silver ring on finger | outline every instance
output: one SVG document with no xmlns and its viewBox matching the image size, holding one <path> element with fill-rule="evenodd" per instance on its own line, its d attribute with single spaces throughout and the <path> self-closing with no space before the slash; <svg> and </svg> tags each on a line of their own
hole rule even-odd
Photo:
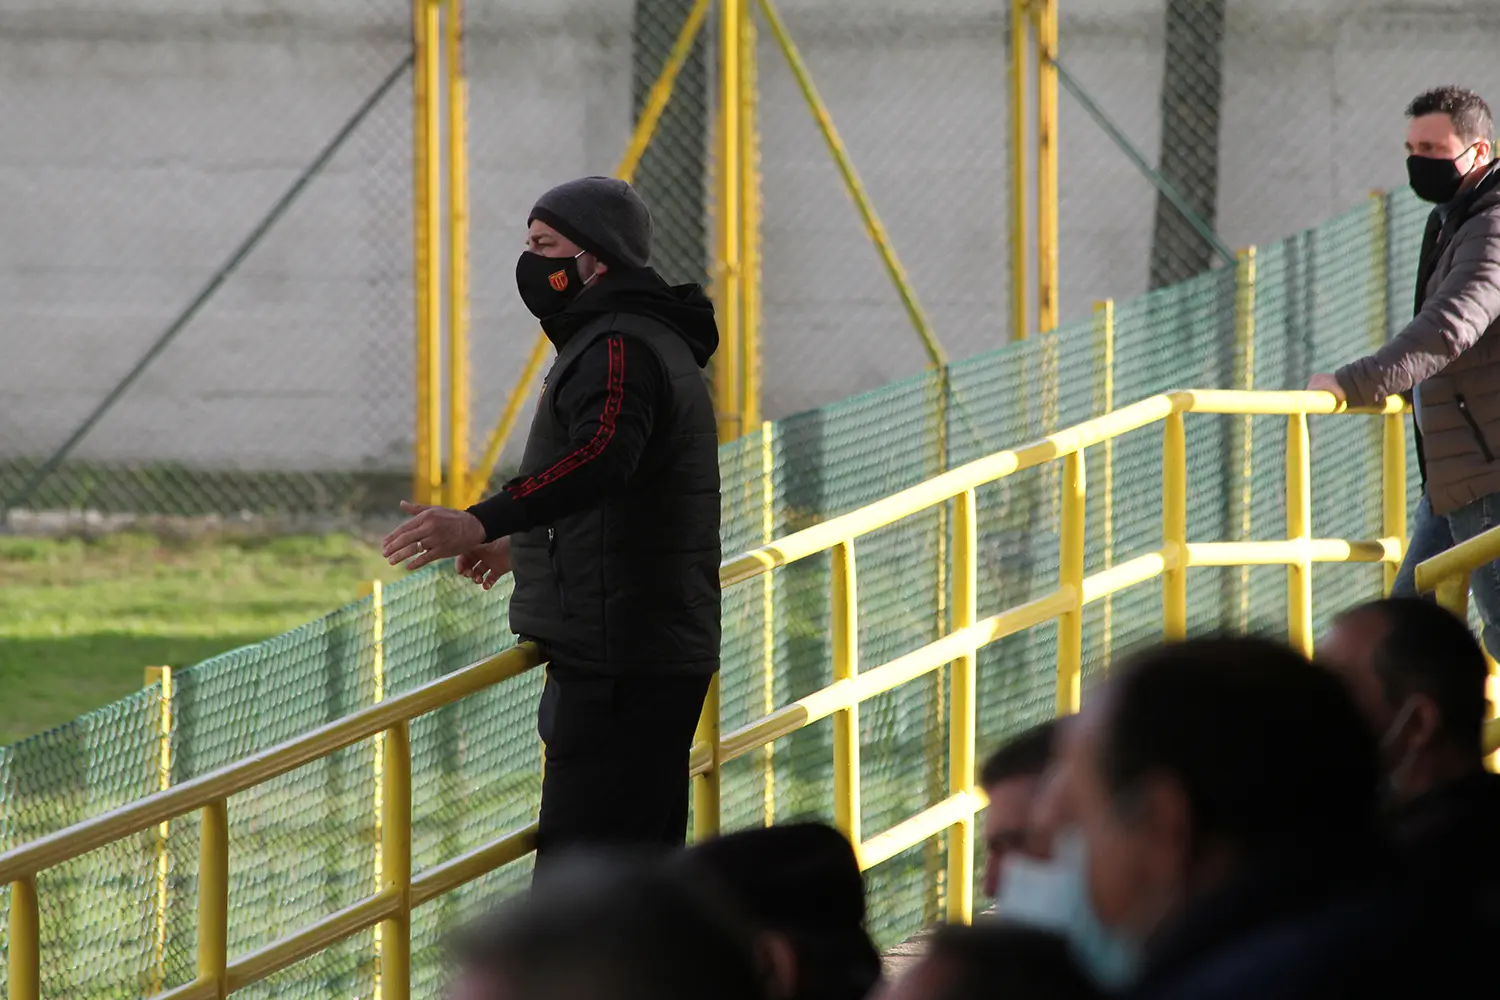
<svg viewBox="0 0 1500 1000">
<path fill-rule="evenodd" d="M 426 547 L 422 541 L 417 541 L 417 556 L 425 555 L 427 551 Z"/>
</svg>

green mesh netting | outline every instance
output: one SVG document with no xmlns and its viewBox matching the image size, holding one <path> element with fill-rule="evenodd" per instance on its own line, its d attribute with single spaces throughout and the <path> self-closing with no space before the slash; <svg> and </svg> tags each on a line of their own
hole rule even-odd
<svg viewBox="0 0 1500 1000">
<path fill-rule="evenodd" d="M 860 506 L 950 467 L 1102 412 L 1104 372 L 1096 329 L 1084 323 L 952 365 L 947 384 L 930 374 L 778 422 L 722 448 L 725 550 L 730 554 Z M 1402 325 L 1424 213 L 1405 193 L 1356 210 L 1258 253 L 1253 375 L 1255 388 L 1301 388 L 1309 374 L 1361 353 Z M 127 998 L 192 979 L 197 822 L 174 822 L 164 846 L 152 832 L 46 871 L 40 879 L 46 996 Z M 256 948 L 372 891 L 375 832 L 373 749 L 367 742 L 230 800 L 233 951 Z M 179 782 L 283 741 L 373 700 L 372 604 L 366 599 L 295 631 L 178 672 L 172 708 L 173 780 Z M 533 672 L 413 724 L 414 870 L 454 857 L 532 818 L 540 786 L 540 749 L 533 721 L 541 674 Z M 59 729 L 0 751 L 0 846 L 9 848 L 156 789 L 161 692 L 148 689 Z M 828 558 L 818 556 L 729 590 L 725 602 L 723 726 L 729 730 L 830 682 Z M 1119 306 L 1116 313 L 1115 406 L 1173 387 L 1237 385 L 1234 272 L 1223 268 Z M 934 640 L 946 626 L 951 585 L 940 566 L 950 527 L 936 509 L 870 534 L 857 543 L 861 663 L 866 670 Z M 486 595 L 439 567 L 385 588 L 385 690 L 395 694 L 509 646 L 504 586 Z M 860 706 L 863 836 L 876 834 L 945 796 L 947 675 L 939 672 Z M 1235 478 L 1246 454 L 1245 419 L 1189 415 L 1190 536 L 1196 540 L 1284 537 L 1284 417 L 1248 421 L 1252 500 L 1246 537 Z M 1052 590 L 1058 567 L 1058 470 L 1035 469 L 979 490 L 981 615 Z M 726 828 L 832 814 L 831 723 L 827 720 L 726 766 L 722 801 Z M 1112 446 L 1112 534 L 1106 537 L 1103 446 L 1089 449 L 1088 572 L 1160 545 L 1160 427 L 1130 433 Z M 1315 536 L 1369 538 L 1380 534 L 1378 421 L 1334 416 L 1312 419 Z M 985 747 L 1051 714 L 1056 629 L 1044 626 L 990 645 L 980 656 L 980 734 Z M 1193 569 L 1189 608 L 1192 627 L 1247 626 L 1285 632 L 1285 570 Z M 936 842 L 901 854 L 869 872 L 873 932 L 890 944 L 939 914 L 944 845 Z M 486 901 L 517 889 L 530 875 L 525 861 L 420 909 L 413 919 L 413 996 L 438 997 L 443 973 L 439 936 Z M 367 932 L 246 992 L 292 998 L 371 996 L 375 970 L 373 936 Z M 1085 675 L 1096 675 L 1108 656 L 1159 635 L 1160 586 L 1148 583 L 1087 609 Z M 1315 571 L 1317 625 L 1346 604 L 1378 593 L 1378 566 L 1319 566 Z M 166 947 L 158 963 L 156 866 L 162 849 L 168 858 Z"/>
</svg>

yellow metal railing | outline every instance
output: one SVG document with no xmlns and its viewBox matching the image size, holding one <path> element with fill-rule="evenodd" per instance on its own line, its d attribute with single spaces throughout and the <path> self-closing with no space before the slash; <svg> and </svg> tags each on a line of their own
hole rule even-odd
<svg viewBox="0 0 1500 1000">
<path fill-rule="evenodd" d="M 715 684 L 691 758 L 698 838 L 718 833 L 721 767 L 823 718 L 834 720 L 835 818 L 867 869 L 938 836 L 947 838 L 946 907 L 950 919 L 967 920 L 972 910 L 974 815 L 983 802 L 975 779 L 978 650 L 993 641 L 1045 622 L 1057 621 L 1056 706 L 1063 713 L 1079 706 L 1084 607 L 1130 587 L 1161 578 L 1164 637 L 1182 638 L 1187 628 L 1187 569 L 1197 566 L 1286 565 L 1289 630 L 1293 646 L 1312 652 L 1311 563 L 1318 562 L 1398 563 L 1404 546 L 1405 456 L 1400 400 L 1382 408 L 1383 537 L 1359 541 L 1312 537 L 1307 416 L 1337 412 L 1339 405 L 1327 393 L 1209 390 L 1156 395 L 1014 450 L 989 455 L 859 509 L 784 537 L 725 562 L 720 577 L 726 587 L 763 577 L 773 569 L 827 551 L 832 556 L 832 684 L 740 728 L 721 734 Z M 367 928 L 378 926 L 383 1000 L 405 1000 L 409 993 L 409 911 L 527 853 L 534 843 L 534 823 L 421 873 L 412 873 L 410 721 L 538 665 L 537 649 L 523 645 L 313 731 L 263 753 L 0 855 L 0 883 L 11 885 L 9 940 L 10 1000 L 38 1000 L 41 943 L 35 878 L 43 870 L 197 810 L 202 812 L 198 890 L 198 978 L 157 998 L 222 998 Z M 367 738 L 379 740 L 379 875 L 376 893 L 248 955 L 228 955 L 230 797 Z M 928 645 L 881 665 L 865 668 L 859 650 L 856 551 L 859 537 L 918 513 L 951 505 L 952 630 Z M 1189 413 L 1286 417 L 1286 537 L 1278 540 L 1198 542 L 1187 537 L 1188 478 L 1184 416 Z M 861 833 L 859 715 L 861 702 L 952 665 L 947 788 L 943 801 L 868 839 Z M 1016 607 L 978 618 L 978 487 L 1054 461 L 1062 464 L 1060 571 L 1056 589 Z M 1086 450 L 1154 424 L 1163 425 L 1162 534 L 1161 546 L 1092 574 L 1085 573 Z M 1482 538 L 1485 553 L 1500 554 L 1500 533 Z"/>
<path fill-rule="evenodd" d="M 1500 527 L 1485 532 L 1417 565 L 1415 572 L 1415 584 L 1420 593 L 1435 593 L 1438 602 L 1462 618 L 1467 618 L 1470 575 L 1477 569 L 1500 558 Z M 1486 725 L 1484 748 L 1490 756 L 1489 764 L 1493 770 L 1500 766 L 1500 718 L 1493 717 L 1500 706 L 1500 675 L 1491 659 L 1491 675 L 1489 683 L 1489 698 L 1492 717 Z"/>
</svg>

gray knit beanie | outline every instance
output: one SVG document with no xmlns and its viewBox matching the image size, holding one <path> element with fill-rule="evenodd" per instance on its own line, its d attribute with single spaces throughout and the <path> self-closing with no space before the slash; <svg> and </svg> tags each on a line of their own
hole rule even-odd
<svg viewBox="0 0 1500 1000">
<path fill-rule="evenodd" d="M 650 212 L 645 203 L 629 184 L 622 180 L 599 176 L 589 176 L 561 184 L 542 195 L 531 211 L 528 222 L 539 220 L 551 226 L 584 250 L 593 253 L 609 266 L 619 268 L 639 268 L 649 264 L 653 227 Z"/>
</svg>

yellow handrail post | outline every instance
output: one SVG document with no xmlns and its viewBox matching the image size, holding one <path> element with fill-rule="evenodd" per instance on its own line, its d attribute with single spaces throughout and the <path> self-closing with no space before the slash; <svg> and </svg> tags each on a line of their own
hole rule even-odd
<svg viewBox="0 0 1500 1000">
<path fill-rule="evenodd" d="M 1083 626 L 1083 588 L 1085 561 L 1086 474 L 1084 454 L 1082 450 L 1066 455 L 1062 480 L 1062 501 L 1059 581 L 1062 589 L 1069 592 L 1071 607 L 1058 618 L 1057 633 L 1056 711 L 1059 716 L 1077 712 L 1081 702 L 1081 677 Z"/>
<path fill-rule="evenodd" d="M 447 369 L 448 451 L 445 503 L 453 508 L 467 506 L 470 489 L 467 481 L 469 453 L 470 407 L 468 261 L 469 228 L 468 153 L 466 106 L 467 82 L 463 71 L 462 48 L 463 15 L 462 0 L 446 0 L 445 23 L 445 65 L 447 81 L 447 182 L 446 186 L 448 251 L 446 272 L 448 315 L 446 364 Z"/>
<path fill-rule="evenodd" d="M 442 264 L 440 179 L 441 133 L 439 118 L 441 91 L 439 0 L 413 0 L 414 69 L 413 84 L 415 162 L 414 167 L 414 258 L 416 335 L 416 412 L 413 497 L 419 503 L 439 503 L 442 489 L 441 323 L 442 301 Z"/>
<path fill-rule="evenodd" d="M 1294 414 L 1288 417 L 1286 452 L 1286 516 L 1288 541 L 1305 541 L 1311 539 L 1310 446 L 1306 414 Z M 1304 551 L 1297 561 L 1288 565 L 1287 575 L 1288 635 L 1290 644 L 1310 658 L 1313 651 L 1312 619 L 1311 570 L 1310 559 Z"/>
<path fill-rule="evenodd" d="M 1382 433 L 1382 521 L 1384 538 L 1394 540 L 1396 547 L 1396 560 L 1384 562 L 1384 592 L 1388 596 L 1406 551 L 1407 521 L 1407 508 L 1406 483 L 1407 477 L 1405 424 L 1403 413 L 1393 413 L 1380 417 Z"/>
<path fill-rule="evenodd" d="M 36 877 L 32 875 L 11 882 L 8 924 L 8 987 L 10 1000 L 40 1000 L 40 929 Z"/>
<path fill-rule="evenodd" d="M 168 850 L 169 822 L 163 821 L 157 828 L 155 877 L 156 887 L 154 906 L 153 947 L 151 977 L 152 994 L 162 992 L 165 977 L 165 963 L 169 878 L 169 855 Z M 159 683 L 158 762 L 158 790 L 165 791 L 171 787 L 172 759 L 172 670 L 170 666 L 158 666 L 145 669 L 145 682 L 147 686 Z"/>
<path fill-rule="evenodd" d="M 716 209 L 716 258 L 714 264 L 714 280 L 721 346 L 715 357 L 713 383 L 721 442 L 733 441 L 742 435 L 741 324 L 741 255 L 742 245 L 741 222 L 741 104 L 740 91 L 743 80 L 740 68 L 743 0 L 719 0 L 719 116 L 716 124 L 717 154 L 715 165 L 717 190 Z"/>
<path fill-rule="evenodd" d="M 1027 173 L 1026 169 L 1027 121 L 1026 85 L 1028 64 L 1028 0 L 1011 0 L 1009 51 L 1010 59 L 1009 67 L 1011 134 L 1010 169 L 1011 191 L 1010 206 L 1011 240 L 1010 252 L 1011 278 L 1012 340 L 1026 339 L 1029 330 L 1028 271 L 1027 261 L 1029 228 L 1027 214 Z"/>
<path fill-rule="evenodd" d="M 832 548 L 831 615 L 834 684 L 851 684 L 858 674 L 858 594 L 854 542 L 846 539 Z M 859 711 L 857 703 L 839 709 L 834 715 L 834 764 L 835 826 L 843 832 L 858 853 L 861 844 L 860 805 Z"/>
<path fill-rule="evenodd" d="M 383 585 L 380 580 L 371 580 L 361 590 L 371 601 L 372 704 L 377 704 L 385 700 Z M 384 886 L 383 860 L 384 732 L 375 734 L 372 741 L 373 801 L 374 832 L 373 841 L 373 881 L 377 892 Z M 374 982 L 374 998 L 382 998 L 381 970 L 383 947 L 383 926 L 377 923 L 372 930 L 373 948 L 375 961 Z"/>
<path fill-rule="evenodd" d="M 227 801 L 219 798 L 201 809 L 200 853 L 198 878 L 197 947 L 197 982 L 213 985 L 215 997 L 221 1000 L 228 995 L 228 920 L 229 890 L 228 855 L 229 837 Z"/>
<path fill-rule="evenodd" d="M 1058 116 L 1058 76 L 1056 66 L 1058 39 L 1058 0 L 1035 0 L 1034 9 L 1037 26 L 1037 182 L 1038 328 L 1041 333 L 1056 329 L 1058 318 L 1058 171 L 1057 148 Z"/>
<path fill-rule="evenodd" d="M 695 744 L 708 748 L 709 767 L 693 780 L 693 805 L 694 841 L 701 841 L 717 836 L 722 824 L 721 801 L 720 734 L 721 730 L 719 674 L 711 680 L 695 736 Z"/>
<path fill-rule="evenodd" d="M 1235 389 L 1254 390 L 1255 354 L 1256 249 L 1252 246 L 1238 252 L 1235 279 Z M 1253 439 L 1254 417 L 1248 414 L 1241 417 L 1237 437 L 1238 462 L 1233 465 L 1235 487 L 1232 500 L 1238 512 L 1237 541 L 1250 541 L 1253 536 Z M 1235 585 L 1236 622 L 1239 632 L 1247 631 L 1249 626 L 1249 565 L 1242 565 L 1238 570 Z"/>
<path fill-rule="evenodd" d="M 938 368 L 947 363 L 947 356 L 918 300 L 911 282 L 894 250 L 889 237 L 858 174 L 795 43 L 772 0 L 759 0 L 760 9 L 787 62 L 840 173 L 847 193 L 854 202 L 864 224 L 867 235 L 875 246 L 885 268 L 922 343 L 931 367 Z"/>
<path fill-rule="evenodd" d="M 1168 640 L 1181 640 L 1187 636 L 1186 588 L 1187 562 L 1186 513 L 1186 450 L 1183 414 L 1175 410 L 1165 418 L 1163 453 L 1163 556 L 1165 564 L 1163 575 L 1163 637 Z"/>
<path fill-rule="evenodd" d="M 383 921 L 381 965 L 381 1000 L 408 1000 L 410 985 L 411 838 L 411 771 L 409 723 L 402 721 L 386 730 L 382 836 L 382 852 L 384 888 L 394 891 L 398 899 L 398 912 Z"/>
<path fill-rule="evenodd" d="M 977 689 L 977 651 L 972 645 L 955 660 L 951 678 L 948 787 L 950 796 L 972 793 L 976 777 Z M 978 557 L 976 492 L 970 489 L 955 497 L 954 522 L 952 627 L 955 632 L 972 626 L 977 621 Z M 949 830 L 947 850 L 947 921 L 966 923 L 972 918 L 975 844 L 973 811 L 968 809 Z"/>
<path fill-rule="evenodd" d="M 1094 304 L 1094 318 L 1101 375 L 1099 382 L 1101 397 L 1096 407 L 1096 414 L 1112 413 L 1114 406 L 1115 336 L 1114 299 L 1107 299 Z M 1110 570 L 1114 564 L 1113 472 L 1114 460 L 1114 437 L 1108 437 L 1103 441 L 1102 499 L 1103 569 Z M 1112 593 L 1103 598 L 1101 633 L 1101 659 L 1107 667 L 1112 658 Z"/>
</svg>

